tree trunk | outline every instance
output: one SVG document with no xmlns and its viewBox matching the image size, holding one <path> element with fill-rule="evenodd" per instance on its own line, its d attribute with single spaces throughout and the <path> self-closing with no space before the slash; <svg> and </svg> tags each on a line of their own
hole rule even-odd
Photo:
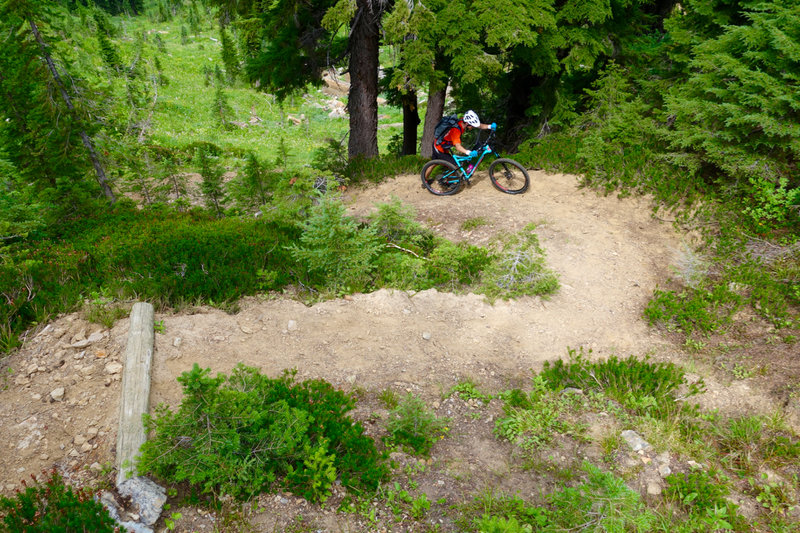
<svg viewBox="0 0 800 533">
<path fill-rule="evenodd" d="M 403 145 L 401 155 L 413 155 L 417 153 L 417 133 L 420 120 L 418 110 L 418 100 L 416 90 L 412 90 L 402 95 L 403 123 Z"/>
<path fill-rule="evenodd" d="M 348 154 L 350 159 L 359 156 L 370 158 L 378 155 L 377 136 L 378 120 L 377 116 L 379 31 L 380 9 L 377 2 L 370 0 L 356 0 L 358 10 L 351 27 L 349 72 L 351 81 L 348 100 L 349 122 L 349 137 Z"/>
<path fill-rule="evenodd" d="M 430 158 L 432 155 L 432 146 L 434 138 L 434 131 L 436 126 L 441 119 L 443 114 L 447 85 L 438 90 L 430 90 L 421 143 L 420 153 L 423 157 Z"/>
<path fill-rule="evenodd" d="M 77 123 L 77 114 L 71 99 L 64 85 L 39 31 L 38 27 L 33 19 L 29 17 L 28 21 L 42 54 L 58 88 L 62 97 L 65 102 L 70 113 Z M 115 202 L 115 197 L 107 182 L 104 170 L 91 140 L 84 129 L 80 129 L 79 134 L 84 145 L 88 152 L 97 176 L 97 180 L 107 199 L 111 202 Z"/>
</svg>

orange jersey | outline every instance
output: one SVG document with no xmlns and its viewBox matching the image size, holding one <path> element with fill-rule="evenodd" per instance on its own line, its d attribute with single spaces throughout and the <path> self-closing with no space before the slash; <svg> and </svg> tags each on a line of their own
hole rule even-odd
<svg viewBox="0 0 800 533">
<path fill-rule="evenodd" d="M 440 144 L 433 143 L 436 150 L 440 152 L 444 152 L 453 146 L 461 143 L 461 136 L 465 126 L 464 120 L 459 120 L 458 127 L 451 128 L 444 136 Z"/>
</svg>

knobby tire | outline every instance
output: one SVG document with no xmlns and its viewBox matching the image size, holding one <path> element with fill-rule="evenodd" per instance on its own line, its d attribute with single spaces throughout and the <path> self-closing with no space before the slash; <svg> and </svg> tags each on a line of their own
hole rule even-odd
<svg viewBox="0 0 800 533">
<path fill-rule="evenodd" d="M 489 173 L 490 179 L 495 188 L 503 192 L 510 194 L 519 194 L 524 192 L 528 189 L 530 180 L 527 170 L 520 164 L 512 159 L 504 158 L 499 158 L 491 163 L 489 167 Z"/>
<path fill-rule="evenodd" d="M 430 192 L 435 195 L 444 196 L 454 194 L 460 190 L 462 185 L 457 168 L 452 163 L 442 160 L 431 160 L 424 165 L 421 172 L 422 185 Z M 426 180 L 426 172 L 431 169 L 430 174 Z"/>
</svg>

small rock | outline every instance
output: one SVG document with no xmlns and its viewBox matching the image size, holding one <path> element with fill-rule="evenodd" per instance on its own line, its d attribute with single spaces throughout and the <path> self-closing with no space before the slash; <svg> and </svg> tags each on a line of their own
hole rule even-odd
<svg viewBox="0 0 800 533">
<path fill-rule="evenodd" d="M 565 394 L 572 394 L 581 395 L 583 394 L 583 390 L 579 388 L 569 387 L 563 389 L 562 393 Z"/>
<path fill-rule="evenodd" d="M 73 343 L 69 346 L 72 348 L 80 349 L 85 348 L 91 344 L 91 343 L 88 339 L 84 339 Z"/>
<path fill-rule="evenodd" d="M 87 339 L 89 343 L 93 343 L 98 342 L 104 338 L 105 336 L 106 335 L 102 332 L 95 332 L 90 335 Z"/>
<path fill-rule="evenodd" d="M 120 495 L 130 497 L 133 504 L 141 516 L 141 520 L 144 524 L 149 526 L 153 524 L 157 521 L 166 502 L 167 498 L 165 489 L 149 479 L 144 477 L 134 477 L 121 482 L 117 487 Z"/>
<path fill-rule="evenodd" d="M 637 433 L 631 430 L 624 430 L 621 434 L 622 437 L 631 448 L 633 451 L 638 452 L 651 448 L 651 445 L 646 441 Z"/>
<path fill-rule="evenodd" d="M 173 344 L 173 347 L 180 347 L 182 343 L 182 338 L 180 337 L 175 337 L 172 344 Z"/>
<path fill-rule="evenodd" d="M 93 449 L 93 445 L 87 442 L 81 446 L 80 451 L 82 453 L 86 453 L 92 450 Z"/>
<path fill-rule="evenodd" d="M 247 334 L 251 334 L 253 333 L 253 329 L 247 326 L 241 325 L 240 328 L 243 333 Z"/>
<path fill-rule="evenodd" d="M 654 481 L 647 482 L 647 494 L 653 496 L 657 496 L 662 493 L 662 489 L 660 484 Z"/>
<path fill-rule="evenodd" d="M 289 331 L 293 331 L 297 330 L 298 326 L 296 321 L 294 320 L 289 320 L 287 326 L 287 330 Z"/>
<path fill-rule="evenodd" d="M 427 331 L 426 331 L 422 333 L 422 337 L 424 340 L 429 341 L 431 338 L 431 333 Z"/>
<path fill-rule="evenodd" d="M 73 442 L 76 446 L 80 446 L 87 442 L 87 440 L 84 436 L 79 434 L 74 437 Z"/>
<path fill-rule="evenodd" d="M 80 360 L 84 358 L 86 351 L 85 353 L 85 350 L 83 351 L 78 352 L 72 357 L 76 360 Z"/>
<path fill-rule="evenodd" d="M 660 474 L 662 478 L 664 478 L 671 474 L 671 469 L 668 465 L 662 464 L 658 467 L 659 474 Z"/>
<path fill-rule="evenodd" d="M 98 429 L 95 427 L 89 427 L 87 431 L 88 438 L 90 439 L 98 435 Z"/>
<path fill-rule="evenodd" d="M 50 392 L 50 396 L 53 402 L 54 401 L 62 401 L 64 398 L 65 392 L 65 388 L 63 387 L 59 387 Z"/>
<path fill-rule="evenodd" d="M 109 362 L 105 367 L 105 373 L 111 375 L 118 374 L 122 371 L 123 367 L 122 363 L 116 362 Z"/>
<path fill-rule="evenodd" d="M 696 462 L 692 460 L 688 460 L 687 465 L 691 468 L 697 470 L 702 470 L 706 467 L 704 465 Z"/>
<path fill-rule="evenodd" d="M 80 455 L 78 451 L 75 449 L 73 449 L 67 454 L 71 457 L 77 457 Z"/>
</svg>

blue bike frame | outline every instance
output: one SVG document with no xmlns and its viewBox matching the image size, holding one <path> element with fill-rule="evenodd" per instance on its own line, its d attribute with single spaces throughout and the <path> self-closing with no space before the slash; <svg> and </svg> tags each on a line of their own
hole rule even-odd
<svg viewBox="0 0 800 533">
<path fill-rule="evenodd" d="M 453 154 L 453 157 L 457 164 L 460 175 L 452 175 L 448 174 L 443 178 L 447 179 L 448 183 L 454 183 L 461 179 L 468 181 L 475 172 L 486 155 L 494 153 L 495 157 L 499 157 L 491 148 L 487 143 L 478 154 L 478 158 L 474 163 L 472 168 L 468 173 L 466 168 L 473 157 Z"/>
</svg>

